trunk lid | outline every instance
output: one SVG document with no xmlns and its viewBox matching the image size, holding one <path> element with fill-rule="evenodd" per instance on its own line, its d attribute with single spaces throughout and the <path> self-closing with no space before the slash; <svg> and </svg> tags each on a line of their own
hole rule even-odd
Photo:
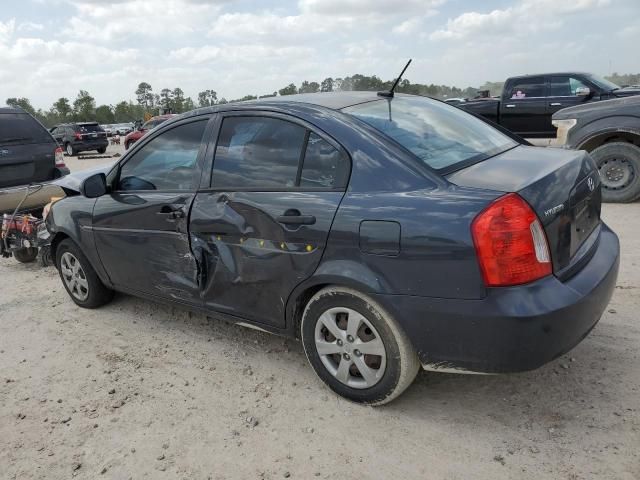
<svg viewBox="0 0 640 480">
<path fill-rule="evenodd" d="M 455 185 L 517 193 L 528 202 L 537 214 L 544 228 L 549 244 L 554 273 L 562 277 L 565 272 L 574 271 L 573 267 L 590 249 L 580 248 L 589 238 L 600 223 L 601 197 L 599 175 L 594 162 L 586 152 L 547 148 L 520 146 L 501 154 L 448 175 L 447 179 Z"/>
</svg>

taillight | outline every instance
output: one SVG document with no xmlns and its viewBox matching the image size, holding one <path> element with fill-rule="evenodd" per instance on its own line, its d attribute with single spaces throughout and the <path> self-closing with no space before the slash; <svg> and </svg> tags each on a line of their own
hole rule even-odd
<svg viewBox="0 0 640 480">
<path fill-rule="evenodd" d="M 80 133 L 76 133 L 74 134 L 75 138 L 75 139 L 80 140 L 82 140 L 82 135 Z"/>
<path fill-rule="evenodd" d="M 531 282 L 552 273 L 548 243 L 543 229 L 537 216 L 530 206 L 517 194 L 512 193 L 500 197 L 479 214 L 474 220 L 471 227 L 473 239 L 485 285 L 493 287 L 517 285 Z"/>
<path fill-rule="evenodd" d="M 57 147 L 55 151 L 55 166 L 58 167 L 65 167 L 64 155 L 63 150 L 61 147 Z"/>
</svg>

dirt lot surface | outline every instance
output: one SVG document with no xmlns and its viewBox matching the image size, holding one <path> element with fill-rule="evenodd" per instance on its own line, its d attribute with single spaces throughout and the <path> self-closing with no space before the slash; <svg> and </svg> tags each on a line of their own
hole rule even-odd
<svg viewBox="0 0 640 480">
<path fill-rule="evenodd" d="M 604 218 L 621 236 L 623 253 L 620 277 L 611 305 L 594 331 L 568 355 L 534 372 L 500 376 L 474 376 L 420 373 L 413 386 L 395 402 L 382 408 L 360 407 L 336 397 L 314 376 L 299 343 L 122 295 L 105 307 L 92 311 L 76 308 L 65 292 L 55 269 L 19 264 L 11 258 L 0 261 L 0 478 L 227 479 L 338 478 L 379 479 L 640 479 L 640 220 L 640 204 L 604 207 Z M 98 162 L 71 160 L 73 170 Z"/>
</svg>

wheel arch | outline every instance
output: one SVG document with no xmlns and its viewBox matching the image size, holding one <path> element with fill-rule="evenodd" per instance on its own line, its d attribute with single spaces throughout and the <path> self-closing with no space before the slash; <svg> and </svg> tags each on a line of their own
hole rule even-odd
<svg viewBox="0 0 640 480">
<path fill-rule="evenodd" d="M 630 143 L 636 146 L 640 146 L 640 130 L 629 128 L 607 128 L 590 134 L 580 141 L 576 147 L 576 149 L 585 150 L 589 152 L 607 143 L 618 142 L 625 142 Z"/>
<path fill-rule="evenodd" d="M 332 261 L 320 266 L 314 275 L 298 285 L 288 297 L 285 312 L 285 329 L 293 336 L 297 338 L 301 335 L 299 331 L 303 312 L 308 302 L 318 291 L 330 286 L 350 288 L 363 294 L 384 293 L 388 290 L 379 275 L 377 276 L 365 266 L 351 261 Z"/>
</svg>

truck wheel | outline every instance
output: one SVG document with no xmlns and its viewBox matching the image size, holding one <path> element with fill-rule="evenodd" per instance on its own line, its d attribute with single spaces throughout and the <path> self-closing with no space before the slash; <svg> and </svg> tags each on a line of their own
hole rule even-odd
<svg viewBox="0 0 640 480">
<path fill-rule="evenodd" d="M 97 151 L 100 154 L 104 154 L 106 152 L 107 148 L 108 147 L 100 147 L 102 148 L 98 148 Z"/>
<path fill-rule="evenodd" d="M 71 143 L 67 143 L 65 146 L 66 155 L 69 156 L 75 156 L 76 154 L 76 152 Z"/>
<path fill-rule="evenodd" d="M 65 239 L 60 242 L 56 249 L 56 265 L 63 284 L 71 299 L 78 305 L 85 308 L 96 308 L 109 302 L 113 296 L 113 291 L 105 286 L 100 280 L 92 266 L 76 244 L 71 239 Z"/>
<path fill-rule="evenodd" d="M 640 198 L 640 147 L 625 142 L 611 142 L 603 145 L 595 149 L 590 153 L 599 169 L 602 185 L 602 196 L 604 202 L 627 203 Z"/>
<path fill-rule="evenodd" d="M 34 247 L 30 247 L 28 248 L 23 248 L 16 250 L 12 252 L 16 260 L 21 263 L 30 263 L 36 260 L 38 253 L 38 248 Z"/>
<path fill-rule="evenodd" d="M 301 324 L 301 335 L 306 355 L 315 372 L 333 391 L 351 401 L 371 405 L 386 404 L 401 394 L 413 381 L 420 367 L 416 353 L 410 341 L 395 320 L 383 308 L 370 298 L 352 289 L 337 287 L 330 287 L 322 290 L 312 297 L 305 308 Z"/>
</svg>

